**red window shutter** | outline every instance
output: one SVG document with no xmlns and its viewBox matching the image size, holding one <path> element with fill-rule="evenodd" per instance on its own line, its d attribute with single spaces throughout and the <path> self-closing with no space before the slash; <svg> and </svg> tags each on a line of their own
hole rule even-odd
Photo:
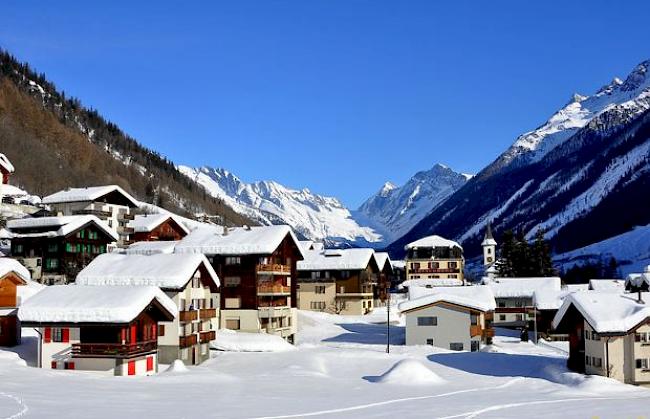
<svg viewBox="0 0 650 419">
<path fill-rule="evenodd" d="M 57 363 L 56 361 L 52 361 L 51 364 L 51 369 L 56 369 L 57 367 Z"/>
<path fill-rule="evenodd" d="M 75 368 L 75 363 L 73 362 L 66 362 L 65 365 L 65 369 L 70 370 L 74 370 Z"/>
<path fill-rule="evenodd" d="M 149 356 L 151 357 L 147 357 L 146 362 L 147 367 L 147 371 L 152 371 L 154 368 L 154 361 L 153 356 Z"/>
<path fill-rule="evenodd" d="M 134 323 L 134 325 L 131 325 L 130 332 L 130 342 L 131 344 L 135 344 L 137 341 L 137 327 Z"/>
<path fill-rule="evenodd" d="M 47 343 L 51 342 L 51 329 L 50 327 L 46 327 L 44 330 L 43 338 L 45 343 Z"/>
<path fill-rule="evenodd" d="M 128 362 L 128 375 L 135 375 L 136 371 L 136 361 L 134 360 Z"/>
<path fill-rule="evenodd" d="M 61 334 L 62 332 L 62 342 L 67 343 L 69 342 L 69 328 L 63 328 Z"/>
<path fill-rule="evenodd" d="M 152 330 L 150 339 L 155 340 L 157 336 L 157 324 L 155 323 L 153 324 L 152 325 Z"/>
</svg>

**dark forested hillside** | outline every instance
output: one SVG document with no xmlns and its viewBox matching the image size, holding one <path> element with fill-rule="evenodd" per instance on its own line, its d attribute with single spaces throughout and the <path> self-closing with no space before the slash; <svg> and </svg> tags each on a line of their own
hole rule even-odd
<svg viewBox="0 0 650 419">
<path fill-rule="evenodd" d="M 68 187 L 79 187 L 106 184 L 119 184 L 139 199 L 185 215 L 204 213 L 224 216 L 228 222 L 238 224 L 250 221 L 232 210 L 221 201 L 208 195 L 202 187 L 180 173 L 172 162 L 153 151 L 144 147 L 123 132 L 114 124 L 106 120 L 95 110 L 83 107 L 78 99 L 68 97 L 47 80 L 44 74 L 38 74 L 27 65 L 18 61 L 7 52 L 0 50 L 0 152 L 5 153 L 17 169 L 12 182 L 35 194 L 44 195 Z"/>
</svg>

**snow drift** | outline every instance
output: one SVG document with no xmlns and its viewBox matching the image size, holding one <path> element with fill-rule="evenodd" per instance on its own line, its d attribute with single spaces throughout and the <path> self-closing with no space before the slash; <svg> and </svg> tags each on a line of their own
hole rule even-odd
<svg viewBox="0 0 650 419">
<path fill-rule="evenodd" d="M 405 359 L 396 363 L 387 371 L 379 377 L 374 377 L 370 381 L 378 383 L 400 385 L 411 385 L 415 386 L 436 385 L 445 383 L 445 380 L 432 371 L 425 365 L 421 362 L 413 359 Z"/>
<path fill-rule="evenodd" d="M 261 333 L 254 333 L 238 332 L 226 329 L 221 329 L 217 334 L 216 340 L 211 343 L 213 348 L 221 351 L 244 352 L 281 352 L 292 351 L 296 349 L 295 347 L 278 336 Z"/>
</svg>

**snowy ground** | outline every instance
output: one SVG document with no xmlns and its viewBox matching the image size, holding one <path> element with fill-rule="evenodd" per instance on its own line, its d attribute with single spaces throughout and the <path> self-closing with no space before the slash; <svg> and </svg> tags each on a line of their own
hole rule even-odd
<svg viewBox="0 0 650 419">
<path fill-rule="evenodd" d="M 30 363 L 35 353 L 35 339 L 25 336 L 23 345 L 10 351 L 0 349 L 0 418 L 36 417 L 105 418 L 187 418 L 208 417 L 231 418 L 300 418 L 305 417 L 342 418 L 419 418 L 472 418 L 561 417 L 565 418 L 620 417 L 636 418 L 647 414 L 650 391 L 622 384 L 600 377 L 587 377 L 567 372 L 564 366 L 566 345 L 521 343 L 516 337 L 499 336 L 490 351 L 477 353 L 438 351 L 428 347 L 404 347 L 404 330 L 397 324 L 391 327 L 392 346 L 390 355 L 385 353 L 386 325 L 371 323 L 382 320 L 380 312 L 369 317 L 334 316 L 316 313 L 300 313 L 300 343 L 296 351 L 255 353 L 245 352 L 214 352 L 214 358 L 200 366 L 149 377 L 110 377 L 87 372 L 42 370 L 26 366 L 20 355 Z"/>
</svg>

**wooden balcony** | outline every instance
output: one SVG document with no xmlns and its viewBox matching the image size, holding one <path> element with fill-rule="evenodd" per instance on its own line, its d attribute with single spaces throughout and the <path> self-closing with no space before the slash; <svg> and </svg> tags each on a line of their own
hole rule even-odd
<svg viewBox="0 0 650 419">
<path fill-rule="evenodd" d="M 199 316 L 201 320 L 206 320 L 210 319 L 215 318 L 217 317 L 217 313 L 215 308 L 211 308 L 213 309 L 200 309 L 199 312 Z"/>
<path fill-rule="evenodd" d="M 157 351 L 157 340 L 138 342 L 131 344 L 105 343 L 78 343 L 72 344 L 71 352 L 73 357 L 96 357 L 119 358 L 126 358 L 141 354 L 153 352 Z"/>
<path fill-rule="evenodd" d="M 119 226 L 117 229 L 118 234 L 125 235 L 130 234 L 134 234 L 135 232 L 134 228 L 130 227 L 123 226 Z"/>
<path fill-rule="evenodd" d="M 179 311 L 179 321 L 182 322 L 189 322 L 197 320 L 199 312 L 196 310 L 188 310 L 184 311 Z"/>
<path fill-rule="evenodd" d="M 190 347 L 191 346 L 197 344 L 198 339 L 196 334 L 192 334 L 192 335 L 185 336 L 181 336 L 179 339 L 179 346 L 182 348 Z"/>
<path fill-rule="evenodd" d="M 216 339 L 216 332 L 214 331 L 203 331 L 205 332 L 200 332 L 200 342 L 203 343 L 208 343 Z"/>
<path fill-rule="evenodd" d="M 472 337 L 482 335 L 482 329 L 480 325 L 471 325 L 470 328 L 470 336 Z"/>
<path fill-rule="evenodd" d="M 94 215 L 101 219 L 105 218 L 109 218 L 113 215 L 112 214 L 111 212 L 93 209 L 86 209 L 82 210 L 78 210 L 72 211 L 73 215 Z"/>
<path fill-rule="evenodd" d="M 280 284 L 266 285 L 258 285 L 257 290 L 258 295 L 290 295 L 292 289 L 288 286 L 282 285 Z"/>
<path fill-rule="evenodd" d="M 259 274 L 266 274 L 273 275 L 271 274 L 287 275 L 291 275 L 291 265 L 273 264 L 258 264 L 256 267 L 256 272 Z"/>
<path fill-rule="evenodd" d="M 495 335 L 495 330 L 492 328 L 487 328 L 489 329 L 484 329 L 482 334 L 483 338 L 493 338 Z"/>
<path fill-rule="evenodd" d="M 125 213 L 120 213 L 119 216 L 120 219 L 125 220 L 134 220 L 135 218 L 135 214 Z"/>
<path fill-rule="evenodd" d="M 459 274 L 461 269 L 457 268 L 417 268 L 419 269 L 413 269 L 409 270 L 409 274 Z"/>
</svg>

